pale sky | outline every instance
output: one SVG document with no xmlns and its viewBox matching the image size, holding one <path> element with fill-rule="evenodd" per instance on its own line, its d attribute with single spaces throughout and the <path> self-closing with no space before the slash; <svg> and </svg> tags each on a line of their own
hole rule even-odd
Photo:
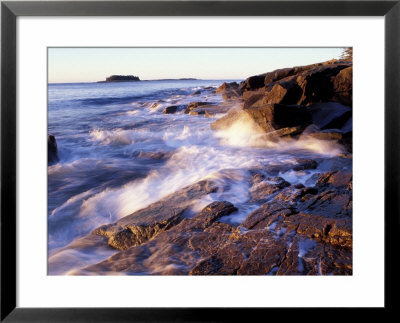
<svg viewBox="0 0 400 323">
<path fill-rule="evenodd" d="M 173 78 L 224 79 L 244 79 L 250 76 L 265 73 L 275 69 L 309 64 L 321 62 L 334 58 L 339 58 L 344 48 L 200 48 L 161 48 L 48 48 L 48 83 L 91 82 L 101 81 L 111 75 L 137 75 L 142 80 Z"/>
</svg>

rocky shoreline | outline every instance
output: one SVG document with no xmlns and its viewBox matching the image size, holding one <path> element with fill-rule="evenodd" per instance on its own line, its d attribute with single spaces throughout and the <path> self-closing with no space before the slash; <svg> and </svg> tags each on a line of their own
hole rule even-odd
<svg viewBox="0 0 400 323">
<path fill-rule="evenodd" d="M 352 275 L 352 62 L 335 60 L 322 63 L 283 69 L 250 77 L 240 83 L 224 83 L 215 91 L 223 96 L 223 103 L 194 101 L 186 106 L 168 106 L 163 111 L 164 115 L 183 112 L 192 116 L 211 117 L 223 113 L 223 117 L 210 124 L 213 131 L 224 131 L 239 123 L 243 123 L 257 134 L 258 140 L 251 144 L 256 147 L 268 144 L 302 141 L 313 139 L 335 143 L 343 148 L 342 153 L 330 160 L 298 158 L 293 162 L 245 169 L 249 185 L 249 199 L 258 206 L 247 214 L 241 223 L 229 223 L 223 219 L 237 212 L 237 207 L 230 200 L 215 201 L 193 213 L 192 207 L 196 201 L 217 192 L 222 193 L 226 188 L 213 178 L 205 179 L 181 189 L 146 207 L 109 224 L 98 227 L 88 235 L 77 240 L 61 250 L 82 250 L 96 246 L 115 249 L 116 253 L 105 260 L 74 272 L 74 274 L 108 274 L 112 273 L 170 275 Z M 320 172 L 314 175 L 305 184 L 293 183 L 279 175 L 289 172 L 298 173 L 319 168 Z"/>
</svg>

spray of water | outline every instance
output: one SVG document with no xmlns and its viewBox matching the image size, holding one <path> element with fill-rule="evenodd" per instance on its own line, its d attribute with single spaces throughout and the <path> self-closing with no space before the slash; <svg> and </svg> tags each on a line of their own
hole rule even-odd
<svg viewBox="0 0 400 323">
<path fill-rule="evenodd" d="M 249 115 L 242 113 L 238 117 L 230 126 L 225 129 L 219 131 L 215 134 L 220 140 L 221 145 L 241 147 L 247 147 L 270 148 L 278 152 L 285 152 L 306 150 L 312 152 L 325 156 L 333 157 L 343 153 L 343 148 L 335 141 L 320 140 L 315 138 L 306 137 L 299 140 L 287 136 L 279 138 L 265 132 Z"/>
</svg>

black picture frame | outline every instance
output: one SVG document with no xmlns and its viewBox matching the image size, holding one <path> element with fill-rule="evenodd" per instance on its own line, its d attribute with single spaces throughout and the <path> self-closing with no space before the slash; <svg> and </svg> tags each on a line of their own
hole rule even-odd
<svg viewBox="0 0 400 323">
<path fill-rule="evenodd" d="M 16 151 L 16 34 L 16 19 L 20 16 L 384 16 L 385 24 L 385 179 L 385 308 L 367 312 L 370 318 L 378 317 L 382 319 L 382 311 L 396 310 L 396 298 L 393 292 L 400 285 L 395 263 L 398 253 L 396 238 L 399 237 L 399 206 L 400 202 L 399 185 L 400 174 L 399 169 L 400 146 L 399 148 L 400 74 L 400 0 L 395 1 L 91 1 L 65 2 L 49 1 L 43 2 L 5 1 L 1 3 L 1 295 L 1 322 L 162 322 L 237 321 L 245 317 L 249 320 L 267 319 L 265 311 L 276 311 L 283 315 L 287 315 L 287 308 L 275 309 L 261 308 L 102 308 L 20 308 L 16 306 L 17 293 L 16 288 L 16 164 L 17 160 Z M 330 314 L 335 309 L 324 309 Z M 334 318 L 327 314 L 324 319 Z"/>
</svg>

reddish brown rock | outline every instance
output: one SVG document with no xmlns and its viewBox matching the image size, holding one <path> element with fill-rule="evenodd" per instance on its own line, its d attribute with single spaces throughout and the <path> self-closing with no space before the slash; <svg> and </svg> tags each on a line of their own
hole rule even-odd
<svg viewBox="0 0 400 323">
<path fill-rule="evenodd" d="M 124 250 L 132 246 L 138 245 L 152 238 L 162 232 L 167 230 L 181 221 L 183 212 L 192 204 L 194 200 L 217 190 L 217 186 L 211 181 L 200 181 L 200 182 L 182 189 L 151 205 L 119 220 L 116 223 L 102 226 L 94 230 L 91 234 L 109 237 L 108 244 L 117 249 Z"/>
<path fill-rule="evenodd" d="M 258 182 L 251 188 L 250 193 L 250 202 L 256 202 L 261 203 L 266 201 L 271 195 L 281 190 L 282 188 L 290 186 L 290 183 L 279 177 L 274 178 L 268 177 L 261 180 L 263 181 Z"/>
<path fill-rule="evenodd" d="M 297 104 L 301 97 L 303 93 L 302 89 L 300 87 L 297 82 L 297 76 L 292 76 L 271 84 L 266 87 L 265 97 L 264 102 L 268 104 L 278 103 L 279 104 L 289 105 L 293 105 Z"/>
<path fill-rule="evenodd" d="M 304 105 L 308 105 L 312 103 L 321 102 L 325 102 L 332 101 L 331 99 L 334 95 L 333 81 L 335 76 L 343 69 L 349 66 L 345 64 L 333 64 L 329 65 L 318 66 L 314 68 L 308 70 L 298 75 L 297 79 L 297 83 L 303 92 L 302 96 L 298 102 L 298 104 Z"/>
<path fill-rule="evenodd" d="M 234 123 L 239 121 L 253 123 L 258 126 L 259 130 L 267 133 L 284 128 L 297 127 L 303 127 L 296 129 L 292 129 L 289 131 L 284 131 L 283 135 L 287 135 L 291 132 L 300 133 L 311 121 L 311 116 L 306 108 L 299 106 L 289 106 L 274 104 L 268 104 L 258 107 L 253 106 L 239 111 L 232 111 L 225 116 L 211 124 L 211 129 L 216 130 L 222 130 L 231 127 Z M 275 134 L 279 136 L 281 134 L 277 133 Z"/>
<path fill-rule="evenodd" d="M 201 106 L 210 105 L 213 103 L 205 102 L 192 102 L 188 104 L 186 108 L 189 110 L 192 110 Z"/>
<path fill-rule="evenodd" d="M 329 184 L 330 184 L 336 187 L 351 187 L 348 185 L 351 185 L 352 181 L 352 172 L 350 171 L 331 171 L 320 175 L 317 181 L 316 186 L 325 186 Z"/>
<path fill-rule="evenodd" d="M 335 197 L 341 195 L 344 190 L 349 190 L 350 177 L 337 171 L 320 175 L 316 188 L 302 185 L 289 185 L 283 179 L 266 177 L 257 171 L 252 177 L 254 191 L 265 189 L 271 196 L 270 200 L 249 215 L 239 227 L 235 228 L 229 224 L 220 222 L 221 218 L 237 210 L 230 202 L 214 202 L 190 219 L 185 218 L 174 226 L 137 246 L 132 246 L 102 262 L 84 269 L 86 273 L 101 272 L 125 272 L 129 274 L 202 275 L 350 275 L 352 271 L 352 225 L 351 216 L 336 218 L 313 212 L 309 213 L 297 210 L 307 201 L 306 196 L 319 196 L 322 192 L 326 195 L 334 193 L 333 188 L 337 190 Z"/>
<path fill-rule="evenodd" d="M 344 137 L 343 136 L 340 132 L 315 132 L 310 134 L 307 136 L 321 140 L 340 140 Z"/>
<path fill-rule="evenodd" d="M 264 82 L 266 74 L 265 72 L 265 74 L 255 75 L 257 76 L 252 76 L 241 82 L 239 86 L 239 90 L 243 92 L 247 90 L 254 90 L 259 88 L 264 87 L 265 83 Z"/>
<path fill-rule="evenodd" d="M 239 86 L 236 82 L 232 82 L 230 83 L 224 82 L 221 86 L 217 88 L 216 93 L 221 93 L 224 100 L 236 100 L 241 99 L 241 94 L 239 90 Z"/>
<path fill-rule="evenodd" d="M 271 103 L 290 104 L 307 105 L 317 102 L 338 101 L 347 105 L 351 105 L 352 76 L 351 63 L 334 60 L 310 65 L 290 68 L 279 69 L 271 72 L 250 77 L 240 83 L 239 89 L 241 90 L 244 99 L 247 100 L 256 94 L 265 94 L 265 103 Z"/>
<path fill-rule="evenodd" d="M 201 110 L 195 109 L 197 110 L 191 110 L 189 113 L 189 115 L 194 115 L 192 116 L 200 115 L 204 115 L 206 111 L 205 110 Z"/>
<path fill-rule="evenodd" d="M 333 90 L 335 94 L 335 100 L 342 103 L 343 104 L 348 106 L 352 106 L 352 85 L 353 81 L 352 76 L 352 66 L 344 69 L 340 71 L 337 75 L 334 80 Z"/>
</svg>

